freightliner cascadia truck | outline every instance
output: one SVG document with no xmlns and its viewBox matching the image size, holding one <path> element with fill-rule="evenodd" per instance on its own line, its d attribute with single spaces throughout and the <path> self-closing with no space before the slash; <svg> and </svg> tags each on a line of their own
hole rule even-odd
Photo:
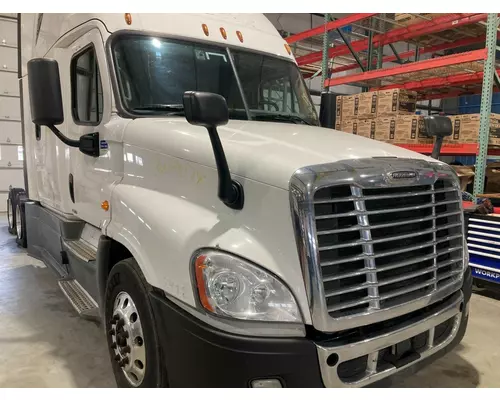
<svg viewBox="0 0 500 400">
<path fill-rule="evenodd" d="M 459 182 L 453 170 L 445 163 L 392 145 L 322 127 L 307 88 L 288 45 L 263 14 L 19 14 L 19 55 L 26 189 L 13 188 L 9 196 L 9 225 L 19 244 L 54 270 L 61 290 L 82 317 L 100 320 L 118 387 L 353 387 L 390 384 L 394 377 L 411 373 L 451 350 L 462 339 L 467 325 L 471 284 Z"/>
</svg>

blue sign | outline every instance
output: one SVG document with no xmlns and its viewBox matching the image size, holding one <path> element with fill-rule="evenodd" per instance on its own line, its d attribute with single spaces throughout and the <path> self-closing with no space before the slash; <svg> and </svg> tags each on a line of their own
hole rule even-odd
<svg viewBox="0 0 500 400">
<path fill-rule="evenodd" d="M 101 140 L 100 143 L 100 148 L 103 149 L 108 149 L 108 145 L 107 141 L 103 140 Z"/>
<path fill-rule="evenodd" d="M 473 277 L 493 282 L 498 283 L 500 284 L 500 270 L 496 271 L 493 271 L 484 269 L 477 267 L 471 266 L 472 272 Z"/>
</svg>

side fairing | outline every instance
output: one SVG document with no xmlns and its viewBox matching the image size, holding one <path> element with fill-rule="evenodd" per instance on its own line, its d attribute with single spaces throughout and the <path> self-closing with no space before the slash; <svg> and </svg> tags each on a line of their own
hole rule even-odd
<svg viewBox="0 0 500 400">
<path fill-rule="evenodd" d="M 217 198 L 217 171 L 213 168 L 126 144 L 124 150 L 125 165 L 123 181 L 114 188 L 111 204 L 111 222 L 107 229 L 107 234 L 127 247 L 138 261 L 148 282 L 192 306 L 196 305 L 196 295 L 193 290 L 190 261 L 193 252 L 202 247 L 216 247 L 248 259 L 279 276 L 290 288 L 295 296 L 306 322 L 310 321 L 304 285 L 298 258 L 289 205 L 289 193 L 285 190 L 251 180 L 238 177 L 245 190 L 245 204 L 243 210 L 235 211 L 228 208 Z"/>
</svg>

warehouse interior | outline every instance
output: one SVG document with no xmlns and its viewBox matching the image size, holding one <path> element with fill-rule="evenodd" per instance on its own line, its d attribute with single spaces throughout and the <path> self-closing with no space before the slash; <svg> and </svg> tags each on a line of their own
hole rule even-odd
<svg viewBox="0 0 500 400">
<path fill-rule="evenodd" d="M 121 138 L 124 149 L 119 157 L 120 164 L 131 165 L 127 185 L 137 191 L 143 184 L 148 196 L 155 191 L 161 192 L 159 175 L 163 179 L 169 175 L 176 189 L 186 185 L 185 191 L 173 192 L 162 198 L 160 203 L 138 193 L 133 203 L 124 197 L 116 206 L 112 197 L 98 197 L 98 210 L 93 218 L 76 209 L 74 195 L 85 197 L 85 190 L 90 191 L 85 201 L 89 203 L 90 195 L 98 196 L 100 173 L 112 171 L 117 164 L 94 164 L 90 150 L 83 150 L 80 143 L 79 164 L 70 164 L 71 142 L 76 136 L 68 135 L 68 142 L 57 142 L 65 133 L 66 121 L 57 134 L 50 126 L 40 135 L 40 127 L 47 128 L 33 118 L 34 101 L 29 114 L 26 98 L 29 84 L 24 78 L 29 76 L 22 59 L 20 39 L 25 40 L 20 25 L 31 23 L 27 33 L 36 32 L 36 44 L 40 36 L 42 44 L 53 36 L 45 24 L 49 14 L 0 14 L 0 387 L 75 387 L 207 386 L 205 381 L 193 382 L 184 377 L 167 383 L 167 378 L 158 378 L 156 384 L 151 384 L 152 377 L 146 379 L 141 374 L 150 373 L 143 367 L 153 359 L 163 366 L 157 370 L 167 370 L 168 362 L 155 359 L 168 358 L 164 347 L 159 355 L 150 355 L 153 347 L 164 346 L 150 340 L 143 349 L 142 338 L 150 339 L 144 309 L 138 306 L 134 314 L 116 314 L 119 294 L 114 306 L 106 303 L 113 280 L 104 280 L 104 289 L 97 284 L 96 294 L 83 283 L 91 280 L 83 273 L 73 275 L 71 265 L 86 262 L 86 268 L 93 271 L 101 268 L 99 257 L 122 263 L 135 257 L 139 269 L 137 282 L 145 282 L 151 296 L 172 302 L 184 315 L 195 315 L 198 324 L 210 326 L 211 331 L 225 331 L 234 316 L 227 311 L 213 319 L 215 303 L 209 295 L 209 283 L 200 290 L 200 277 L 213 266 L 204 258 L 199 266 L 195 251 L 188 261 L 194 269 L 186 275 L 194 280 L 187 285 L 175 273 L 165 277 L 142 269 L 139 261 L 149 263 L 154 257 L 161 259 L 161 249 L 147 252 L 145 256 L 136 255 L 136 246 L 128 248 L 121 242 L 108 250 L 120 249 L 108 257 L 99 246 L 115 233 L 138 243 L 137 249 L 147 247 L 145 243 L 151 236 L 141 236 L 132 230 L 141 225 L 137 232 L 153 231 L 163 219 L 147 219 L 139 208 L 154 209 L 172 200 L 172 205 L 166 208 L 179 209 L 173 213 L 199 219 L 199 231 L 177 231 L 183 224 L 168 226 L 168 233 L 155 233 L 165 241 L 171 237 L 179 252 L 191 250 L 191 244 L 185 244 L 190 239 L 202 250 L 206 246 L 212 252 L 205 256 L 217 261 L 213 255 L 220 248 L 229 255 L 258 240 L 260 234 L 272 244 L 256 252 L 255 259 L 243 253 L 235 269 L 237 272 L 247 264 L 253 272 L 262 260 L 296 260 L 302 269 L 292 275 L 300 281 L 300 290 L 295 283 L 287 284 L 292 288 L 283 291 L 289 293 L 302 323 L 286 329 L 297 329 L 285 338 L 272 338 L 292 342 L 298 338 L 314 343 L 320 386 L 381 386 L 398 388 L 482 388 L 499 386 L 497 367 L 500 366 L 500 343 L 497 340 L 497 321 L 500 319 L 500 14 L 493 13 L 269 13 L 263 15 L 275 32 L 275 40 L 284 39 L 280 61 L 292 56 L 307 90 L 304 101 L 311 103 L 318 122 L 315 128 L 299 113 L 286 121 L 283 116 L 273 124 L 264 119 L 258 121 L 236 121 L 242 124 L 225 137 L 224 126 L 229 115 L 229 127 L 232 122 L 231 108 L 225 121 L 218 126 L 224 151 L 217 153 L 217 126 L 195 121 L 210 132 L 215 161 L 212 158 L 212 149 L 206 151 L 210 158 L 189 142 L 178 141 L 170 144 L 175 150 L 188 154 L 187 157 L 200 157 L 200 161 L 189 159 L 211 171 L 218 171 L 212 178 L 181 165 L 177 153 L 171 155 L 177 161 L 155 160 L 146 172 L 149 152 L 141 148 L 141 144 L 127 143 L 125 134 Z M 345 144 L 347 152 L 355 153 L 358 142 L 364 147 L 360 154 L 369 154 L 370 146 L 381 146 L 380 154 L 372 157 L 387 163 L 383 170 L 391 178 L 375 179 L 383 188 L 359 186 L 359 192 L 349 180 L 342 181 L 341 189 L 348 188 L 348 193 L 332 190 L 324 198 L 315 197 L 307 207 L 302 205 L 314 197 L 310 195 L 281 204 L 282 195 L 252 186 L 264 184 L 278 188 L 280 193 L 302 189 L 292 177 L 289 187 L 279 188 L 277 178 L 269 183 L 257 180 L 266 174 L 279 176 L 288 172 L 284 165 L 287 156 L 278 156 L 280 144 L 286 150 L 318 156 L 318 165 L 327 159 L 320 151 L 321 143 L 308 148 L 307 140 L 296 142 L 292 136 L 273 137 L 267 141 L 263 124 L 255 137 L 245 131 L 248 123 L 282 125 L 279 132 L 280 136 L 286 129 L 297 129 L 292 135 L 299 135 L 299 129 L 321 129 L 316 139 L 319 142 L 337 130 L 339 147 Z M 450 291 L 448 296 L 425 303 L 426 319 L 419 322 L 416 308 L 406 315 L 392 315 L 389 326 L 402 326 L 411 322 L 415 333 L 402 337 L 399 344 L 385 342 L 368 353 L 345 358 L 341 344 L 359 335 L 368 342 L 381 332 L 384 321 L 371 316 L 365 331 L 357 325 L 340 324 L 351 317 L 384 314 L 384 307 L 396 309 L 399 303 L 385 303 L 411 290 L 430 290 L 429 300 L 434 293 L 465 281 L 468 268 L 473 289 L 470 301 L 466 301 L 465 283 L 453 296 L 461 294 L 458 316 L 469 322 L 464 334 L 460 320 L 453 314 L 453 323 L 441 335 L 450 337 L 437 344 L 437 326 L 428 326 L 423 333 L 416 327 L 421 322 L 423 326 L 440 313 L 431 307 L 454 300 Z M 130 87 L 124 91 L 121 78 L 108 78 L 122 69 L 112 66 L 107 70 L 102 65 L 102 59 L 112 64 L 122 60 L 104 46 L 97 48 L 89 63 L 101 63 L 100 69 L 88 67 L 68 57 L 77 73 L 90 75 L 97 83 L 85 87 L 90 101 L 87 120 L 80 116 L 81 110 L 73 103 L 79 99 L 73 88 L 64 88 L 66 76 L 56 50 L 61 75 L 64 118 L 83 118 L 72 132 L 87 135 L 102 131 L 102 117 L 109 110 L 115 119 L 128 115 L 120 109 L 134 94 Z M 37 146 L 42 146 L 45 152 L 52 142 L 54 150 L 51 154 L 55 159 L 66 154 L 66 165 L 91 166 L 92 172 L 101 171 L 90 177 L 84 188 L 73 192 L 73 182 L 87 174 L 75 171 L 69 175 L 69 190 L 75 219 L 64 214 L 56 221 L 56 209 L 52 217 L 44 217 L 36 208 L 53 200 L 59 207 L 57 197 L 68 185 L 64 171 L 60 173 L 54 161 L 40 162 Z M 309 381 L 292 382 L 295 371 L 288 366 L 283 374 L 264 372 L 261 377 L 255 371 L 260 369 L 249 361 L 232 367 L 242 376 L 214 385 L 241 386 L 242 381 L 248 387 L 293 387 L 310 385 Z M 414 187 L 406 193 L 401 188 L 391 191 L 391 184 L 400 185 L 395 179 L 419 179 L 425 175 L 415 165 L 400 164 L 397 151 L 413 151 L 417 160 L 440 161 L 449 169 L 439 170 L 436 166 L 436 182 L 406 184 Z M 403 264 L 397 247 L 414 245 L 419 250 L 427 245 L 424 239 L 433 244 L 432 259 L 427 255 L 420 260 L 431 264 L 417 264 L 421 270 L 411 268 L 405 272 L 411 278 L 405 283 L 401 277 L 386 272 Z M 286 110 L 288 99 L 294 99 L 292 80 L 287 84 L 276 79 L 268 89 L 262 106 L 265 112 Z M 259 24 L 252 20 L 234 35 L 235 46 L 229 44 L 226 61 L 225 55 L 207 52 L 207 58 L 219 56 L 229 65 L 227 68 L 239 69 L 238 58 L 231 55 L 231 50 L 237 53 L 239 46 L 246 47 L 258 54 L 268 54 L 267 50 L 251 49 L 253 37 L 247 32 Z M 259 336 L 253 330 L 251 318 L 240 316 L 241 321 L 236 322 L 229 332 L 236 337 L 269 339 L 267 329 L 281 328 L 285 322 L 266 319 L 255 324 Z M 401 217 L 394 217 L 394 224 L 427 223 L 412 230 L 401 230 L 394 241 L 395 251 L 379 243 L 388 243 L 389 239 L 376 236 L 377 229 L 370 226 L 378 217 L 382 232 L 392 224 L 393 214 L 382 214 L 383 207 L 400 207 Z M 218 22 L 197 23 L 202 40 L 189 38 L 197 43 L 231 38 L 230 28 L 224 29 L 238 19 L 221 18 L 221 28 L 214 26 Z M 315 319 L 315 289 L 325 297 L 330 290 L 332 300 L 326 300 L 330 316 L 339 315 L 339 326 L 345 326 L 333 335 L 332 329 L 320 329 L 327 325 L 324 319 Z M 337 251 L 326 268 L 321 265 L 319 274 L 325 282 L 352 278 L 344 287 L 325 284 L 318 290 L 313 278 L 318 278 L 303 265 L 318 261 L 327 251 Z M 286 208 L 286 222 L 294 231 L 278 239 L 282 231 L 263 232 L 269 226 L 252 224 L 252 218 L 260 221 L 259 213 L 271 226 L 279 225 L 283 205 Z M 240 140 L 248 146 L 269 146 L 260 155 L 270 168 L 264 173 L 251 162 L 259 158 L 247 155 L 236 141 Z M 318 182 L 332 171 L 356 170 L 356 179 L 363 177 L 363 168 L 369 168 L 354 161 L 318 171 Z M 246 283 L 257 277 L 270 282 L 286 281 L 283 266 L 269 272 L 245 273 Z M 218 192 L 200 206 L 192 197 L 203 197 L 190 188 L 219 181 Z M 112 155 L 116 136 L 97 141 L 97 160 L 106 152 L 106 162 L 116 162 Z M 240 290 L 243 285 L 229 279 L 215 289 L 227 304 L 234 290 Z M 229 178 L 229 190 L 245 193 L 238 206 L 220 194 L 225 190 L 221 183 L 225 171 Z M 240 186 L 241 175 L 233 172 L 233 181 L 228 168 L 232 170 L 236 160 L 257 171 Z M 84 43 L 91 30 L 82 32 L 82 38 L 64 44 L 78 55 L 91 48 Z M 123 29 L 133 29 L 141 17 L 138 14 L 121 14 L 117 18 L 124 25 Z M 340 364 L 356 370 L 331 379 L 321 363 L 341 371 Z M 209 216 L 196 214 L 198 208 L 217 208 L 216 224 L 208 226 Z M 235 88 L 243 93 L 243 106 L 250 120 L 250 108 L 245 100 L 248 90 L 236 74 Z M 361 260 L 362 272 L 351 269 L 327 269 L 344 260 L 354 264 Z M 167 118 L 186 118 L 178 104 L 169 105 Z M 393 257 L 386 266 L 376 266 L 377 251 L 392 251 L 382 254 Z M 318 238 L 309 248 L 297 235 L 313 232 Z M 56 234 L 58 239 L 54 248 L 43 249 L 43 237 Z M 134 218 L 117 224 L 116 232 L 112 228 L 110 220 L 132 212 Z M 148 144 L 152 153 L 162 154 L 163 149 L 151 143 L 160 136 L 155 130 Z M 234 353 L 251 351 L 246 347 L 240 350 L 232 339 L 214 347 L 235 346 Z M 157 122 L 167 110 L 164 104 L 149 115 Z M 158 40 L 153 42 L 156 62 L 164 57 Z M 311 317 L 304 316 L 301 300 L 295 300 L 304 292 L 304 303 L 309 305 Z M 248 209 L 255 214 L 231 222 L 230 218 Z M 104 180 L 112 192 L 122 184 L 107 177 Z M 28 170 L 33 169 L 39 186 L 28 184 Z M 438 179 L 455 179 L 452 186 L 437 186 Z M 336 217 L 335 225 L 323 228 L 320 221 Z M 33 220 L 45 221 L 44 228 L 30 228 Z M 198 310 L 190 309 L 190 293 L 194 293 Z M 118 132 L 119 129 L 125 129 L 127 124 L 116 123 L 109 131 Z M 361 299 L 349 291 L 366 290 L 367 296 Z M 134 306 L 139 301 L 128 293 L 123 308 L 128 301 Z M 187 138 L 193 135 L 171 123 L 179 133 Z M 424 346 L 418 347 L 419 335 L 428 334 Z M 68 77 L 67 84 L 78 85 L 80 77 Z M 288 239 L 294 256 L 283 255 L 289 252 L 283 245 Z M 394 293 L 385 294 L 383 285 L 394 285 Z M 112 105 L 108 98 L 122 98 L 122 105 Z M 275 344 L 267 344 L 263 353 L 273 353 Z M 361 237 L 356 241 L 349 235 L 359 229 Z M 464 335 L 453 347 L 446 347 L 457 336 Z M 151 314 L 158 320 L 156 305 L 150 305 Z M 172 347 L 183 346 L 168 334 Z M 346 221 L 354 215 L 357 225 L 350 226 Z M 38 200 L 33 195 L 33 187 L 43 194 Z M 149 119 L 137 114 L 130 119 L 137 121 Z M 148 183 L 146 174 L 150 172 L 158 174 Z M 350 249 L 362 247 L 362 258 Z M 144 326 L 135 325 L 138 311 Z M 197 205 L 189 210 L 182 199 Z M 362 315 L 357 307 L 369 304 Z M 317 213 L 310 219 L 301 219 L 308 213 Z M 440 355 L 425 363 L 427 355 Z M 426 274 L 430 281 L 415 280 Z M 154 278 L 165 287 L 148 282 Z M 130 368 L 129 358 L 138 357 Z M 65 22 L 69 27 L 74 22 L 70 17 Z M 160 338 L 162 328 L 153 329 Z M 331 204 L 352 204 L 351 208 Z M 44 138 L 55 133 L 51 142 Z M 232 354 L 228 360 L 241 360 Z M 366 281 L 355 281 L 360 274 Z M 193 344 L 193 351 L 204 352 Z M 411 369 L 422 361 L 422 368 Z M 265 294 L 270 297 L 282 289 Z M 51 46 L 46 46 L 47 54 L 53 50 Z M 247 237 L 238 231 L 251 232 Z M 201 96 L 197 108 L 204 104 Z M 318 186 L 317 194 L 326 189 Z M 302 213 L 292 214 L 299 207 Z M 275 150 L 268 150 L 272 145 L 278 146 Z M 231 243 L 229 236 L 239 240 Z M 146 123 L 140 129 L 150 129 Z M 232 139 L 240 134 L 244 139 Z M 439 256 L 449 252 L 449 258 Z M 347 308 L 351 314 L 341 314 Z M 120 177 L 127 176 L 126 168 Z M 61 178 L 60 187 L 54 185 Z M 251 376 L 244 376 L 247 368 Z M 265 208 L 276 206 L 276 211 Z M 451 257 L 458 254 L 460 261 Z M 131 343 L 128 337 L 136 335 Z M 193 367 L 185 362 L 187 370 Z"/>
</svg>

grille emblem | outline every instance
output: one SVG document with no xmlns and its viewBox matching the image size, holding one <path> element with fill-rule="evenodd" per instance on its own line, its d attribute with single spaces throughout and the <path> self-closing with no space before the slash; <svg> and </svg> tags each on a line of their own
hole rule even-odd
<svg viewBox="0 0 500 400">
<path fill-rule="evenodd" d="M 392 172 L 388 174 L 390 179 L 395 180 L 410 179 L 414 179 L 417 177 L 417 173 L 413 171 L 395 171 L 397 172 Z"/>
</svg>

